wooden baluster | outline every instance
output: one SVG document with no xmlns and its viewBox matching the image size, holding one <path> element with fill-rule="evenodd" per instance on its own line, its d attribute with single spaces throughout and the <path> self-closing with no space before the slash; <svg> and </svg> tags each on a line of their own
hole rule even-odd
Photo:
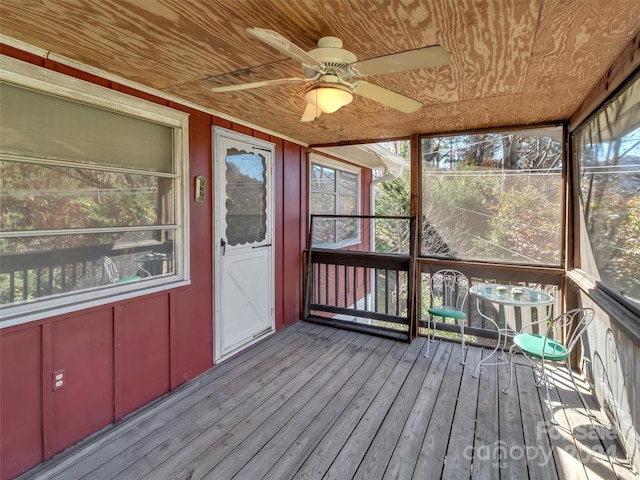
<svg viewBox="0 0 640 480">
<path fill-rule="evenodd" d="M 329 264 L 325 262 L 324 267 L 324 303 L 325 305 L 329 305 Z"/>
<path fill-rule="evenodd" d="M 389 314 L 389 307 L 388 303 L 389 297 L 389 273 L 387 269 L 384 270 L 385 274 L 385 295 L 384 299 L 385 305 L 385 314 Z"/>
<path fill-rule="evenodd" d="M 368 312 L 368 294 L 367 281 L 368 273 L 368 268 L 364 267 L 364 278 L 363 276 L 364 284 L 364 310 Z"/>
<path fill-rule="evenodd" d="M 353 301 L 354 308 L 357 308 L 357 287 L 358 269 L 355 265 L 353 268 L 353 291 L 354 303 Z"/>
<path fill-rule="evenodd" d="M 334 264 L 334 300 L 333 304 L 336 306 L 339 306 L 339 300 L 338 302 L 339 296 L 339 266 L 336 264 Z"/>
</svg>

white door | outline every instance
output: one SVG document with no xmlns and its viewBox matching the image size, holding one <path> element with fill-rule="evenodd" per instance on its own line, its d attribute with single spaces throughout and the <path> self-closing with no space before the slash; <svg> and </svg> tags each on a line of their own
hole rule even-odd
<svg viewBox="0 0 640 480">
<path fill-rule="evenodd" d="M 214 126 L 214 208 L 215 216 L 213 237 L 214 255 L 214 318 L 215 360 L 219 361 L 273 332 L 275 328 L 274 316 L 273 227 L 273 170 L 274 144 Z"/>
</svg>

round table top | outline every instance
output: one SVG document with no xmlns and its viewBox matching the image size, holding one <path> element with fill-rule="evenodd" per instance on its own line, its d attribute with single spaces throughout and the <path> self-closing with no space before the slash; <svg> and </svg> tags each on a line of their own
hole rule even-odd
<svg viewBox="0 0 640 480">
<path fill-rule="evenodd" d="M 490 284 L 474 285 L 469 289 L 469 293 L 475 297 L 495 303 L 516 306 L 521 306 L 525 307 L 530 306 L 542 306 L 553 302 L 553 297 L 548 293 L 538 290 L 526 287 L 508 285 Z"/>
<path fill-rule="evenodd" d="M 135 257 L 134 258 L 136 262 L 150 261 L 159 260 L 167 260 L 172 259 L 173 255 L 171 254 L 157 253 L 153 252 L 155 253 L 150 253 L 139 255 Z"/>
</svg>

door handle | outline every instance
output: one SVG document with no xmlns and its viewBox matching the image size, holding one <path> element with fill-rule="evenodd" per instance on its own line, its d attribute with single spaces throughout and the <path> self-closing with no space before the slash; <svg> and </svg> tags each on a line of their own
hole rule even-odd
<svg viewBox="0 0 640 480">
<path fill-rule="evenodd" d="M 268 247 L 272 245 L 271 243 L 263 245 L 255 246 L 252 247 L 253 249 L 262 248 Z"/>
<path fill-rule="evenodd" d="M 220 245 L 222 249 L 222 253 L 223 257 L 225 255 L 226 247 L 226 240 L 225 242 L 224 238 L 221 238 Z"/>
</svg>

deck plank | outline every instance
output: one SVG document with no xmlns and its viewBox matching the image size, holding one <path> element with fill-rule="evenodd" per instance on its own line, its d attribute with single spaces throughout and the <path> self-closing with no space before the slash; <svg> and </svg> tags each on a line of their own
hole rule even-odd
<svg viewBox="0 0 640 480">
<path fill-rule="evenodd" d="M 517 378 L 518 369 L 513 369 L 514 378 L 508 393 L 502 393 L 509 383 L 510 371 L 507 364 L 498 366 L 498 377 L 499 391 L 498 395 L 499 413 L 499 432 L 500 439 L 497 445 L 500 454 L 499 459 L 500 479 L 529 479 L 526 455 L 521 455 L 521 449 L 524 445 L 524 436 Z"/>
<path fill-rule="evenodd" d="M 305 362 L 296 362 L 295 368 L 288 369 L 242 404 L 232 414 L 228 414 L 214 424 L 210 425 L 197 440 L 189 444 L 148 474 L 147 479 L 168 478 L 181 478 L 189 476 L 195 480 L 202 477 L 220 462 L 226 461 L 226 464 L 235 465 L 235 456 L 228 456 L 245 438 L 276 412 L 280 413 L 281 421 L 287 421 L 291 415 L 287 408 L 288 404 L 308 401 L 348 360 L 368 339 L 349 331 L 342 339 L 319 356 L 313 351 L 305 356 Z"/>
<path fill-rule="evenodd" d="M 379 365 L 389 351 L 394 342 L 388 339 L 383 342 L 378 339 L 378 344 L 372 352 L 363 359 L 363 363 L 352 373 L 348 371 L 342 374 L 348 378 L 342 380 L 338 375 L 331 379 L 332 385 L 328 385 L 295 415 L 289 423 L 279 430 L 237 474 L 238 478 L 246 478 L 257 479 L 262 477 L 264 472 L 271 469 L 281 456 L 300 445 L 300 436 L 313 424 L 321 430 L 327 430 L 336 418 L 350 403 Z M 293 457 L 291 463 L 282 466 L 286 471 L 290 471 L 294 468 L 295 457 Z M 320 432 L 316 429 L 316 435 Z M 339 383 L 343 384 L 340 388 Z"/>
<path fill-rule="evenodd" d="M 554 372 L 557 387 L 551 391 L 552 406 L 561 425 L 552 427 L 544 389 L 536 387 L 530 365 L 515 366 L 515 381 L 507 395 L 500 392 L 508 380 L 507 366 L 484 366 L 478 379 L 471 375 L 479 360 L 490 351 L 470 345 L 465 366 L 459 365 L 459 344 L 440 339 L 432 345 L 432 357 L 424 358 L 425 338 L 418 338 L 410 344 L 312 324 L 299 323 L 230 359 L 115 426 L 97 440 L 29 472 L 17 480 L 50 479 L 157 479 L 194 480 L 206 479 L 299 480 L 319 479 L 362 480 L 425 478 L 496 479 L 500 478 L 563 479 L 624 479 L 636 478 L 615 450 L 609 457 L 605 450 L 615 445 L 606 429 L 605 414 L 596 410 L 594 396 L 587 396 L 599 419 L 588 419 L 564 371 Z"/>
<path fill-rule="evenodd" d="M 362 376 L 362 386 L 350 402 L 341 408 L 341 402 L 330 403 L 297 438 L 297 439 L 275 463 L 269 471 L 264 475 L 263 480 L 289 480 L 314 453 L 318 452 L 317 458 L 323 458 L 328 456 L 326 446 L 344 443 L 360 417 L 389 376 L 392 369 L 398 362 L 400 353 L 406 350 L 407 344 L 394 342 L 392 346 L 367 377 Z M 320 445 L 325 438 L 327 441 L 325 446 Z"/>
<path fill-rule="evenodd" d="M 290 478 L 301 480 L 317 479 L 322 478 L 344 446 L 359 423 L 384 385 L 391 380 L 391 373 L 396 371 L 399 362 L 405 355 L 409 345 L 397 343 L 385 360 L 365 386 L 363 390 L 350 405 L 340 416 L 297 470 L 287 478 L 286 474 L 279 476 L 270 474 L 267 478 L 275 480 Z"/>
<path fill-rule="evenodd" d="M 532 367 L 518 364 L 515 368 L 517 372 L 516 376 L 519 394 L 524 437 L 524 451 L 528 464 L 530 480 L 550 480 L 557 479 L 558 475 L 548 434 L 548 427 L 543 413 L 534 379 Z"/>
<path fill-rule="evenodd" d="M 435 356 L 425 357 L 426 349 L 421 352 L 396 399 L 388 413 L 354 476 L 354 480 L 380 480 L 384 474 L 390 459 L 396 449 L 398 441 L 409 418 L 426 378 L 432 367 Z M 452 357 L 451 343 L 438 344 L 437 355 L 440 350 L 446 350 L 444 357 Z M 444 374 L 444 369 L 440 373 L 436 373 L 431 377 L 435 379 L 435 383 L 440 383 Z"/>
<path fill-rule="evenodd" d="M 422 344 L 414 341 L 407 350 L 401 360 L 393 371 L 389 382 L 385 384 L 376 398 L 326 473 L 322 478 L 327 480 L 332 479 L 343 480 L 347 478 L 352 478 L 366 454 L 371 444 L 387 415 L 413 367 L 417 358 L 423 349 L 419 348 L 427 344 L 423 340 Z"/>
<path fill-rule="evenodd" d="M 615 473 L 612 477 L 612 466 L 601 442 L 597 435 L 592 435 L 591 422 L 577 392 L 575 390 L 566 369 L 554 368 L 552 372 L 556 391 L 562 406 L 563 416 L 557 415 L 557 417 L 566 418 L 566 428 L 572 433 L 577 449 L 573 453 L 585 467 L 586 477 L 590 480 L 608 479 L 615 478 Z"/>
<path fill-rule="evenodd" d="M 446 461 L 443 472 L 442 478 L 460 479 L 464 478 L 469 479 L 471 475 L 471 467 L 472 451 L 475 432 L 475 422 L 479 389 L 479 378 L 473 378 L 474 369 L 482 357 L 482 349 L 470 349 L 468 352 L 457 403 L 446 454 Z"/>
<path fill-rule="evenodd" d="M 463 365 L 461 364 L 457 355 L 453 354 L 449 357 L 442 386 L 439 392 L 434 411 L 425 434 L 412 478 L 418 480 L 428 480 L 441 477 L 448 443 L 450 436 L 456 402 L 459 391 L 463 369 Z"/>
<path fill-rule="evenodd" d="M 172 437 L 162 442 L 151 452 L 138 460 L 120 474 L 121 478 L 142 478 L 149 473 L 149 478 L 170 478 L 172 471 L 181 469 L 192 461 L 201 453 L 207 450 L 230 430 L 259 410 L 268 396 L 283 392 L 297 391 L 303 384 L 304 376 L 316 373 L 316 369 L 322 369 L 332 358 L 349 345 L 357 336 L 347 333 L 342 333 L 338 336 L 334 335 L 325 340 L 333 345 L 321 343 L 307 351 L 302 349 L 300 356 L 292 355 L 268 376 L 247 384 L 247 391 L 235 392 L 228 400 L 217 405 L 213 402 L 192 422 L 188 422 L 182 434 L 177 437 Z M 316 354 L 322 358 L 322 362 L 316 362 Z"/>
<path fill-rule="evenodd" d="M 277 412 L 273 415 L 248 437 L 241 444 L 213 469 L 202 478 L 214 479 L 219 478 L 230 478 L 236 475 L 240 478 L 257 478 L 264 472 L 263 467 L 270 468 L 277 459 L 322 409 L 337 395 L 343 394 L 347 396 L 354 395 L 359 383 L 357 379 L 349 386 L 348 381 L 363 368 L 363 375 L 370 373 L 369 369 L 374 362 L 365 363 L 381 342 L 381 338 L 371 338 L 356 352 L 344 352 L 346 362 L 335 371 L 325 370 L 316 379 L 318 386 L 317 390 L 311 390 L 307 387 L 308 391 L 291 399 L 285 406 L 287 413 Z"/>
<path fill-rule="evenodd" d="M 499 477 L 499 462 L 491 456 L 499 439 L 498 416 L 498 381 L 497 366 L 484 364 L 481 369 L 479 377 L 479 386 L 476 419 L 476 433 L 474 439 L 474 446 L 472 464 L 472 479 L 483 480 L 493 480 Z M 483 358 L 489 356 L 491 352 L 485 349 L 483 353 Z"/>
<path fill-rule="evenodd" d="M 446 366 L 445 359 L 451 359 L 452 351 L 446 343 L 435 349 L 433 356 L 434 360 L 426 375 L 417 398 L 414 404 L 386 470 L 384 474 L 385 479 L 411 478 L 420 452 L 421 445 L 435 406 L 438 400 L 438 395 L 445 376 Z"/>
</svg>

